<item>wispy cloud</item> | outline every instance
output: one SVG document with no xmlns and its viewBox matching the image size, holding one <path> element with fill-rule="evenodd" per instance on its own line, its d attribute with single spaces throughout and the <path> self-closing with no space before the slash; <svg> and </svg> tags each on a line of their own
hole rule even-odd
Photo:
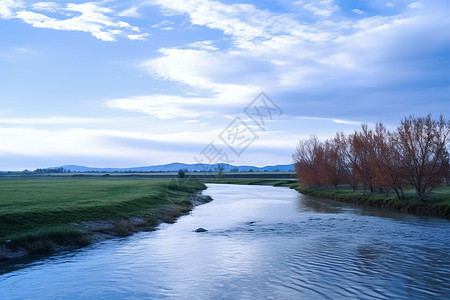
<svg viewBox="0 0 450 300">
<path fill-rule="evenodd" d="M 150 115 L 160 119 L 185 118 L 190 118 L 204 115 L 211 114 L 205 104 L 207 104 L 209 99 L 205 98 L 188 98 L 178 96 L 162 95 L 149 95 L 145 96 L 139 96 L 120 99 L 111 99 L 106 102 L 107 107 L 134 111 Z"/>
<path fill-rule="evenodd" d="M 28 125 L 56 125 L 77 124 L 85 124 L 98 123 L 111 122 L 111 119 L 93 118 L 71 117 L 65 117 L 60 116 L 56 117 L 36 118 L 0 118 L 0 124 Z"/>
<path fill-rule="evenodd" d="M 50 12 L 57 12 L 62 10 L 62 7 L 60 3 L 52 2 L 40 2 L 32 4 L 32 8 L 35 10 Z"/>
<path fill-rule="evenodd" d="M 4 0 L 0 1 L 0 18 L 5 19 L 13 18 L 14 16 L 14 11 L 18 9 L 20 9 L 24 7 L 24 2 L 19 0 L 20 1 L 14 0 Z"/>
<path fill-rule="evenodd" d="M 315 120 L 333 122 L 339 124 L 350 125 L 354 126 L 358 126 L 364 123 L 365 122 L 359 121 L 346 120 L 338 119 L 328 118 L 309 116 L 299 116 L 295 118 L 298 120 Z"/>
<path fill-rule="evenodd" d="M 152 25 L 153 28 L 157 28 L 161 30 L 166 30 L 166 31 L 175 29 L 174 28 L 173 25 L 174 23 L 168 20 L 164 20 L 164 21 Z"/>
<path fill-rule="evenodd" d="M 15 46 L 17 47 L 12 47 L 2 52 L 0 52 L 0 60 L 11 61 L 16 61 L 22 59 L 26 55 L 32 54 L 34 52 L 32 49 L 25 47 L 19 47 Z"/>
<path fill-rule="evenodd" d="M 235 85 L 225 85 L 217 88 L 217 92 L 209 97 L 193 97 L 158 94 L 144 95 L 118 99 L 111 99 L 106 101 L 106 107 L 133 111 L 146 114 L 162 120 L 177 118 L 186 118 L 211 117 L 224 114 L 234 111 L 237 106 L 241 111 L 256 95 L 253 90 Z"/>
<path fill-rule="evenodd" d="M 220 49 L 214 45 L 214 41 L 210 40 L 206 40 L 206 41 L 195 42 L 188 45 L 191 47 L 200 49 L 205 50 L 211 50 L 215 51 Z"/>
<path fill-rule="evenodd" d="M 117 14 L 118 16 L 125 17 L 131 17 L 136 18 L 141 17 L 141 15 L 138 11 L 139 7 L 137 6 L 133 6 L 129 8 L 128 8 Z"/>
<path fill-rule="evenodd" d="M 136 34 L 141 29 L 117 18 L 119 16 L 111 7 L 102 6 L 103 3 L 90 2 L 78 4 L 71 3 L 64 5 L 54 2 L 39 2 L 29 6 L 25 5 L 23 1 L 3 0 L 0 4 L 0 16 L 4 19 L 19 19 L 26 23 L 38 28 L 44 28 L 57 30 L 78 31 L 88 32 L 98 39 L 105 41 L 116 41 L 118 36 L 123 36 L 133 40 L 141 40 L 149 35 L 145 33 Z M 60 14 L 62 18 L 51 17 L 45 14 L 47 12 Z"/>
<path fill-rule="evenodd" d="M 365 12 L 359 9 L 353 9 L 352 11 L 355 13 L 360 15 L 365 13 Z"/>
<path fill-rule="evenodd" d="M 407 6 L 410 8 L 414 9 L 423 8 L 424 6 L 425 5 L 421 2 L 414 2 L 412 3 L 411 3 Z"/>
<path fill-rule="evenodd" d="M 200 49 L 184 48 L 164 48 L 160 50 L 162 57 L 146 61 L 143 65 L 155 76 L 187 85 L 195 91 L 217 94 L 220 89 L 231 90 L 230 86 L 244 86 L 255 93 L 259 90 L 270 91 L 271 95 L 295 98 L 314 95 L 317 102 L 315 106 L 331 101 L 340 108 L 333 113 L 340 114 L 348 110 L 358 111 L 367 107 L 365 100 L 368 96 L 373 97 L 372 89 L 413 86 L 409 83 L 425 80 L 429 81 L 429 69 L 433 65 L 439 66 L 440 59 L 430 53 L 443 53 L 450 45 L 441 39 L 436 43 L 431 41 L 433 36 L 421 33 L 440 31 L 450 19 L 441 17 L 442 12 L 438 9 L 418 15 L 402 12 L 396 15 L 380 15 L 372 16 L 356 11 L 360 18 L 327 18 L 339 9 L 332 1 L 301 1 L 297 5 L 327 9 L 328 13 L 316 11 L 319 18 L 308 22 L 301 22 L 295 14 L 282 14 L 259 9 L 249 4 L 227 4 L 212 0 L 200 0 L 170 1 L 154 0 L 153 3 L 174 14 L 187 15 L 192 24 L 220 30 L 231 40 L 231 47 L 218 49 L 199 44 Z M 431 47 L 411 46 L 405 45 L 417 45 L 418 40 Z M 345 99 L 344 94 L 354 90 L 353 97 Z M 328 108 L 319 113 L 333 114 Z M 433 4 L 439 7 L 443 1 L 437 1 Z M 302 106 L 294 111 L 299 112 L 306 107 Z M 216 97 L 216 102 L 226 98 Z M 427 64 L 424 64 L 423 57 L 427 57 Z"/>
<path fill-rule="evenodd" d="M 311 11 L 314 14 L 323 17 L 330 17 L 335 11 L 339 10 L 339 6 L 334 3 L 334 0 L 317 0 L 319 1 L 315 1 L 304 4 L 303 7 L 307 10 Z M 298 4 L 302 3 L 302 1 L 297 1 L 297 5 Z"/>
</svg>

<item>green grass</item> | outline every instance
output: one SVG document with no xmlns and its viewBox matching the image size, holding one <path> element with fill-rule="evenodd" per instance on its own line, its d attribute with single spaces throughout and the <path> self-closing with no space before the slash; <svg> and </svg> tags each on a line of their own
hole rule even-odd
<svg viewBox="0 0 450 300">
<path fill-rule="evenodd" d="M 438 188 L 433 191 L 432 192 L 426 200 L 428 202 L 432 205 L 449 205 L 450 207 L 450 186 L 445 186 Z"/>
<path fill-rule="evenodd" d="M 64 238 L 81 236 L 80 232 L 74 224 L 85 221 L 128 218 L 135 216 L 143 216 L 150 219 L 155 215 L 164 211 L 170 211 L 175 206 L 183 207 L 182 212 L 187 210 L 186 206 L 191 193 L 206 188 L 203 184 L 196 180 L 186 180 L 135 178 L 0 178 L 0 242 L 11 239 L 11 243 L 20 243 L 26 241 L 35 241 L 47 238 L 64 243 Z"/>
</svg>

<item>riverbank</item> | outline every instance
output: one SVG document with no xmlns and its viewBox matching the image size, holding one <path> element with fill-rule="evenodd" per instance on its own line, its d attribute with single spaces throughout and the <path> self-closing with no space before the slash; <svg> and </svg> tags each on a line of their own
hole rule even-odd
<svg viewBox="0 0 450 300">
<path fill-rule="evenodd" d="M 399 199 L 394 195 L 366 194 L 362 191 L 340 190 L 330 190 L 314 189 L 303 187 L 297 185 L 292 187 L 300 193 L 320 198 L 324 198 L 361 205 L 369 206 L 399 211 L 414 214 L 446 218 L 450 219 L 450 187 L 442 187 L 437 189 L 423 202 L 418 200 L 412 196 L 405 199 Z"/>
<path fill-rule="evenodd" d="M 213 183 L 234 184 L 257 185 L 265 185 L 289 187 L 303 194 L 313 196 L 319 198 L 329 199 L 349 203 L 374 207 L 399 211 L 419 215 L 423 215 L 450 219 L 450 187 L 442 187 L 435 190 L 429 196 L 426 202 L 422 202 L 412 197 L 400 200 L 394 195 L 366 194 L 362 191 L 354 191 L 346 189 L 339 190 L 319 189 L 313 189 L 300 186 L 296 181 L 290 180 L 264 180 L 256 179 L 216 179 Z"/>
<path fill-rule="evenodd" d="M 82 247 L 98 241 L 131 234 L 135 232 L 152 230 L 162 222 L 173 223 L 179 216 L 189 213 L 195 205 L 207 202 L 212 198 L 199 194 L 207 187 L 197 180 L 192 179 L 82 178 L 1 178 L 0 189 L 2 193 L 0 197 L 0 262 L 32 255 L 45 255 L 64 250 Z"/>
</svg>

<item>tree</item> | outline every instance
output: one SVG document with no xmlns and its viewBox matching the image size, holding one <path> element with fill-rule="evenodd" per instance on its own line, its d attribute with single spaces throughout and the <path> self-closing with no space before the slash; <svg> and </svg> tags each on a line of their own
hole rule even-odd
<svg viewBox="0 0 450 300">
<path fill-rule="evenodd" d="M 434 188 L 441 185 L 444 181 L 449 171 L 449 153 L 447 147 L 449 140 L 450 122 L 446 122 L 442 114 L 438 120 L 432 120 L 430 113 L 426 118 L 421 117 L 417 118 L 411 116 L 403 120 L 397 130 L 398 150 L 400 156 L 404 177 L 416 190 L 416 195 L 419 200 L 424 201 L 425 196 Z"/>
<path fill-rule="evenodd" d="M 355 158 L 352 153 L 351 148 L 348 137 L 342 132 L 338 132 L 334 138 L 334 142 L 336 146 L 338 155 L 339 163 L 341 167 L 341 179 L 342 183 L 347 183 L 351 186 L 353 190 L 356 190 L 358 185 L 354 164 L 355 164 Z"/>
<path fill-rule="evenodd" d="M 296 177 L 302 184 L 312 187 L 334 186 L 336 189 L 340 183 L 349 183 L 355 191 L 360 183 L 372 193 L 388 193 L 393 190 L 399 199 L 404 198 L 404 187 L 409 185 L 415 188 L 417 198 L 423 201 L 426 195 L 434 188 L 450 181 L 449 150 L 450 122 L 446 122 L 442 114 L 438 120 L 432 120 L 430 115 L 424 118 L 415 118 L 411 116 L 403 120 L 395 132 L 389 132 L 382 123 L 377 123 L 374 130 L 363 124 L 360 130 L 348 135 L 337 133 L 335 137 L 324 142 L 319 141 L 317 137 L 313 136 L 309 139 L 300 141 L 293 155 Z"/>
<path fill-rule="evenodd" d="M 372 130 L 369 130 L 367 124 L 363 124 L 361 127 L 361 131 L 356 131 L 349 136 L 350 152 L 352 162 L 356 177 L 358 181 L 362 183 L 365 189 L 369 188 L 370 192 L 373 193 L 375 189 L 374 179 L 376 176 L 376 167 L 375 162 L 376 158 L 374 148 L 374 135 Z"/>
<path fill-rule="evenodd" d="M 331 140 L 327 140 L 321 145 L 317 149 L 319 173 L 319 180 L 321 184 L 327 186 L 332 185 L 336 189 L 340 183 L 345 183 L 345 168 L 343 164 L 342 153 L 340 150 L 341 146 L 335 138 Z"/>
<path fill-rule="evenodd" d="M 179 178 L 184 178 L 185 176 L 185 171 L 181 169 L 180 170 L 179 168 L 178 173 Z"/>
<path fill-rule="evenodd" d="M 298 145 L 292 157 L 293 159 L 295 170 L 295 175 L 298 180 L 305 185 L 312 187 L 320 185 L 318 163 L 319 159 L 318 155 L 319 149 L 321 146 L 318 140 L 317 136 L 311 136 L 310 140 L 301 140 Z"/>
<path fill-rule="evenodd" d="M 403 187 L 407 184 L 402 175 L 402 167 L 400 163 L 400 155 L 397 149 L 398 141 L 395 135 L 387 130 L 382 123 L 377 123 L 376 126 L 374 136 L 374 148 L 375 154 L 376 174 L 374 180 L 374 185 L 380 187 L 391 188 L 396 194 L 399 199 L 405 198 L 404 197 Z"/>
<path fill-rule="evenodd" d="M 217 177 L 219 178 L 223 177 L 224 173 L 225 172 L 227 167 L 226 164 L 222 163 L 218 163 L 218 165 L 217 163 L 215 169 L 217 173 Z"/>
</svg>

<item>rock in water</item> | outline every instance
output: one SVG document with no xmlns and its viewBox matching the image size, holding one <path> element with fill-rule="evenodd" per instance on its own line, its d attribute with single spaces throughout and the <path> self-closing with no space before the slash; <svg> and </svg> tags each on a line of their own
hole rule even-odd
<svg viewBox="0 0 450 300">
<path fill-rule="evenodd" d="M 209 231 L 204 228 L 200 228 L 202 227 L 198 228 L 194 231 L 197 232 L 204 232 Z"/>
</svg>

